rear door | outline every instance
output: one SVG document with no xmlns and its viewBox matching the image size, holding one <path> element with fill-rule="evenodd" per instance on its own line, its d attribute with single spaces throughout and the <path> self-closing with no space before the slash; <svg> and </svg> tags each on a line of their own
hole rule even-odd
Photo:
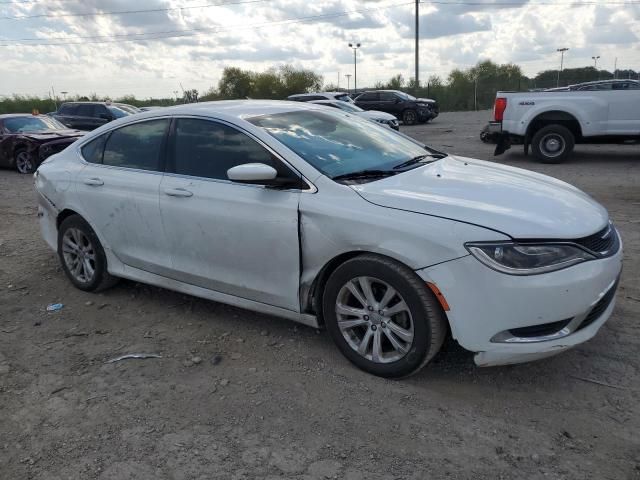
<svg viewBox="0 0 640 480">
<path fill-rule="evenodd" d="M 164 168 L 164 155 L 169 119 L 154 119 L 127 125 L 100 136 L 82 147 L 81 152 L 86 164 L 76 178 L 76 190 L 83 215 L 98 233 L 106 248 L 110 249 L 124 264 L 150 272 L 163 275 L 169 271 L 170 261 L 161 221 L 158 192 Z"/>
<path fill-rule="evenodd" d="M 173 261 L 173 277 L 181 281 L 223 293 L 299 312 L 299 258 L 298 209 L 300 190 L 280 190 L 258 185 L 236 183 L 229 180 L 226 173 L 229 168 L 246 163 L 264 163 L 274 167 L 282 176 L 292 172 L 266 146 L 235 126 L 221 122 L 195 118 L 180 118 L 175 120 L 169 151 L 168 173 L 163 178 L 160 190 L 160 205 L 165 231 Z"/>
<path fill-rule="evenodd" d="M 379 101 L 379 92 L 366 92 L 359 96 L 356 100 L 356 105 L 365 110 L 378 110 L 377 105 Z"/>
</svg>

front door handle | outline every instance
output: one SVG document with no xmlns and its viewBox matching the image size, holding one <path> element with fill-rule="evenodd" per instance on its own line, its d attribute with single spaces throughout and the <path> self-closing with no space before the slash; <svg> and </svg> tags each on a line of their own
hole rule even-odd
<svg viewBox="0 0 640 480">
<path fill-rule="evenodd" d="M 170 189 L 166 189 L 165 188 L 164 193 L 169 196 L 180 197 L 190 197 L 194 194 L 192 192 L 182 188 L 172 188 Z"/>
<path fill-rule="evenodd" d="M 84 179 L 84 183 L 87 185 L 96 186 L 100 186 L 104 185 L 104 183 L 102 179 L 95 177 L 91 177 L 93 178 L 86 178 Z"/>
</svg>

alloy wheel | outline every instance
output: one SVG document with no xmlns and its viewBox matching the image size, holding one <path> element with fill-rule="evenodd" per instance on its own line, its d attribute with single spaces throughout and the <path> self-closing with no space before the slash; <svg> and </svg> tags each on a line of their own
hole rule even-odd
<svg viewBox="0 0 640 480">
<path fill-rule="evenodd" d="M 387 283 L 374 277 L 361 276 L 349 280 L 340 290 L 337 297 L 335 308 L 338 326 L 348 345 L 361 356 L 375 363 L 391 363 L 401 359 L 410 351 L 414 337 L 414 324 L 409 307 L 400 294 Z"/>
<path fill-rule="evenodd" d="M 33 171 L 33 166 L 30 154 L 26 151 L 20 151 L 16 156 L 16 168 L 19 173 L 24 174 L 29 173 Z"/>
<path fill-rule="evenodd" d="M 70 274 L 79 282 L 84 283 L 88 283 L 92 281 L 95 275 L 96 263 L 96 253 L 94 247 L 86 234 L 77 228 L 68 228 L 64 234 L 62 244 L 62 251 L 64 260 Z"/>
<path fill-rule="evenodd" d="M 548 157 L 556 157 L 562 155 L 565 149 L 565 142 L 564 138 L 560 135 L 555 133 L 549 133 L 543 137 L 540 141 L 540 149 L 543 154 Z"/>
</svg>

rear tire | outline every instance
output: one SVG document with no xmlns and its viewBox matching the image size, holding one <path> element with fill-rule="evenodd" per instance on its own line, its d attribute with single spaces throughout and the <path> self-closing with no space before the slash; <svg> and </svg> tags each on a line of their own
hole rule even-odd
<svg viewBox="0 0 640 480">
<path fill-rule="evenodd" d="M 338 348 L 354 364 L 361 369 L 378 376 L 390 378 L 405 377 L 418 371 L 432 359 L 442 346 L 447 330 L 447 320 L 439 303 L 420 277 L 407 267 L 391 259 L 373 254 L 364 254 L 345 262 L 332 273 L 325 287 L 323 295 L 323 313 L 326 326 Z"/>
<path fill-rule="evenodd" d="M 571 153 L 575 145 L 575 138 L 572 132 L 567 128 L 561 125 L 555 124 L 544 126 L 534 134 L 531 143 L 531 147 L 534 154 L 542 163 L 553 164 L 563 162 Z"/>
<path fill-rule="evenodd" d="M 97 236 L 89 224 L 79 215 L 72 215 L 63 220 L 58 230 L 58 254 L 64 271 L 71 282 L 80 290 L 91 292 L 101 291 L 116 284 L 119 279 L 108 273 L 106 256 Z"/>
</svg>

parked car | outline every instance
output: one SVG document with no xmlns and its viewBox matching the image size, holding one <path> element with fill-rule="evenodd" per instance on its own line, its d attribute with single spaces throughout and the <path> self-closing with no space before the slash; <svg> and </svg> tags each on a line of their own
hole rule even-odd
<svg viewBox="0 0 640 480">
<path fill-rule="evenodd" d="M 139 107 L 139 110 L 142 111 L 147 111 L 159 109 L 164 108 L 166 107 L 160 106 L 142 106 L 144 107 Z"/>
<path fill-rule="evenodd" d="M 394 90 L 377 90 L 365 92 L 358 96 L 355 100 L 356 105 L 365 110 L 376 110 L 386 112 L 395 116 L 402 121 L 406 125 L 412 125 L 418 122 L 424 123 L 437 117 L 439 113 L 439 108 L 436 100 L 421 98 L 416 98 L 403 92 Z"/>
<path fill-rule="evenodd" d="M 131 114 L 139 113 L 144 110 L 141 109 L 141 108 L 127 104 L 121 103 L 111 103 L 111 105 L 126 111 L 130 113 Z"/>
<path fill-rule="evenodd" d="M 35 175 L 42 235 L 58 255 L 67 278 L 82 291 L 100 291 L 121 277 L 297 321 L 316 328 L 325 325 L 341 352 L 358 367 L 382 377 L 401 377 L 417 371 L 438 352 L 448 331 L 465 348 L 476 353 L 475 362 L 482 366 L 515 363 L 553 355 L 592 338 L 611 315 L 622 262 L 622 243 L 605 209 L 587 194 L 561 181 L 521 169 L 437 152 L 413 139 L 338 110 L 305 103 L 266 101 L 230 101 L 183 105 L 124 118 L 99 128 L 41 165 Z"/>
<path fill-rule="evenodd" d="M 5 114 L 0 116 L 0 166 L 14 168 L 21 173 L 31 173 L 49 156 L 59 152 L 82 136 L 84 132 L 69 129 L 57 121 L 45 115 L 19 114 Z"/>
<path fill-rule="evenodd" d="M 378 123 L 385 125 L 395 130 L 399 130 L 399 124 L 396 117 L 388 113 L 376 111 L 366 111 L 351 103 L 337 100 L 316 100 L 309 103 L 322 105 L 333 108 L 336 108 L 369 120 Z"/>
<path fill-rule="evenodd" d="M 53 113 L 53 117 L 68 127 L 80 130 L 92 130 L 109 122 L 135 113 L 131 108 L 124 108 L 110 102 L 68 102 L 61 105 L 57 112 Z"/>
<path fill-rule="evenodd" d="M 514 144 L 524 145 L 524 154 L 528 154 L 530 146 L 537 159 L 544 163 L 560 163 L 569 157 L 576 143 L 621 143 L 640 140 L 640 83 L 629 80 L 611 80 L 603 82 L 584 84 L 577 88 L 539 92 L 498 92 L 496 96 L 493 121 L 489 123 L 489 135 L 497 141 L 496 155 L 501 154 Z"/>
<path fill-rule="evenodd" d="M 346 102 L 353 103 L 353 99 L 345 92 L 316 92 L 314 93 L 310 93 L 296 94 L 288 96 L 287 99 L 291 101 L 308 102 L 318 100 L 336 100 Z"/>
</svg>

